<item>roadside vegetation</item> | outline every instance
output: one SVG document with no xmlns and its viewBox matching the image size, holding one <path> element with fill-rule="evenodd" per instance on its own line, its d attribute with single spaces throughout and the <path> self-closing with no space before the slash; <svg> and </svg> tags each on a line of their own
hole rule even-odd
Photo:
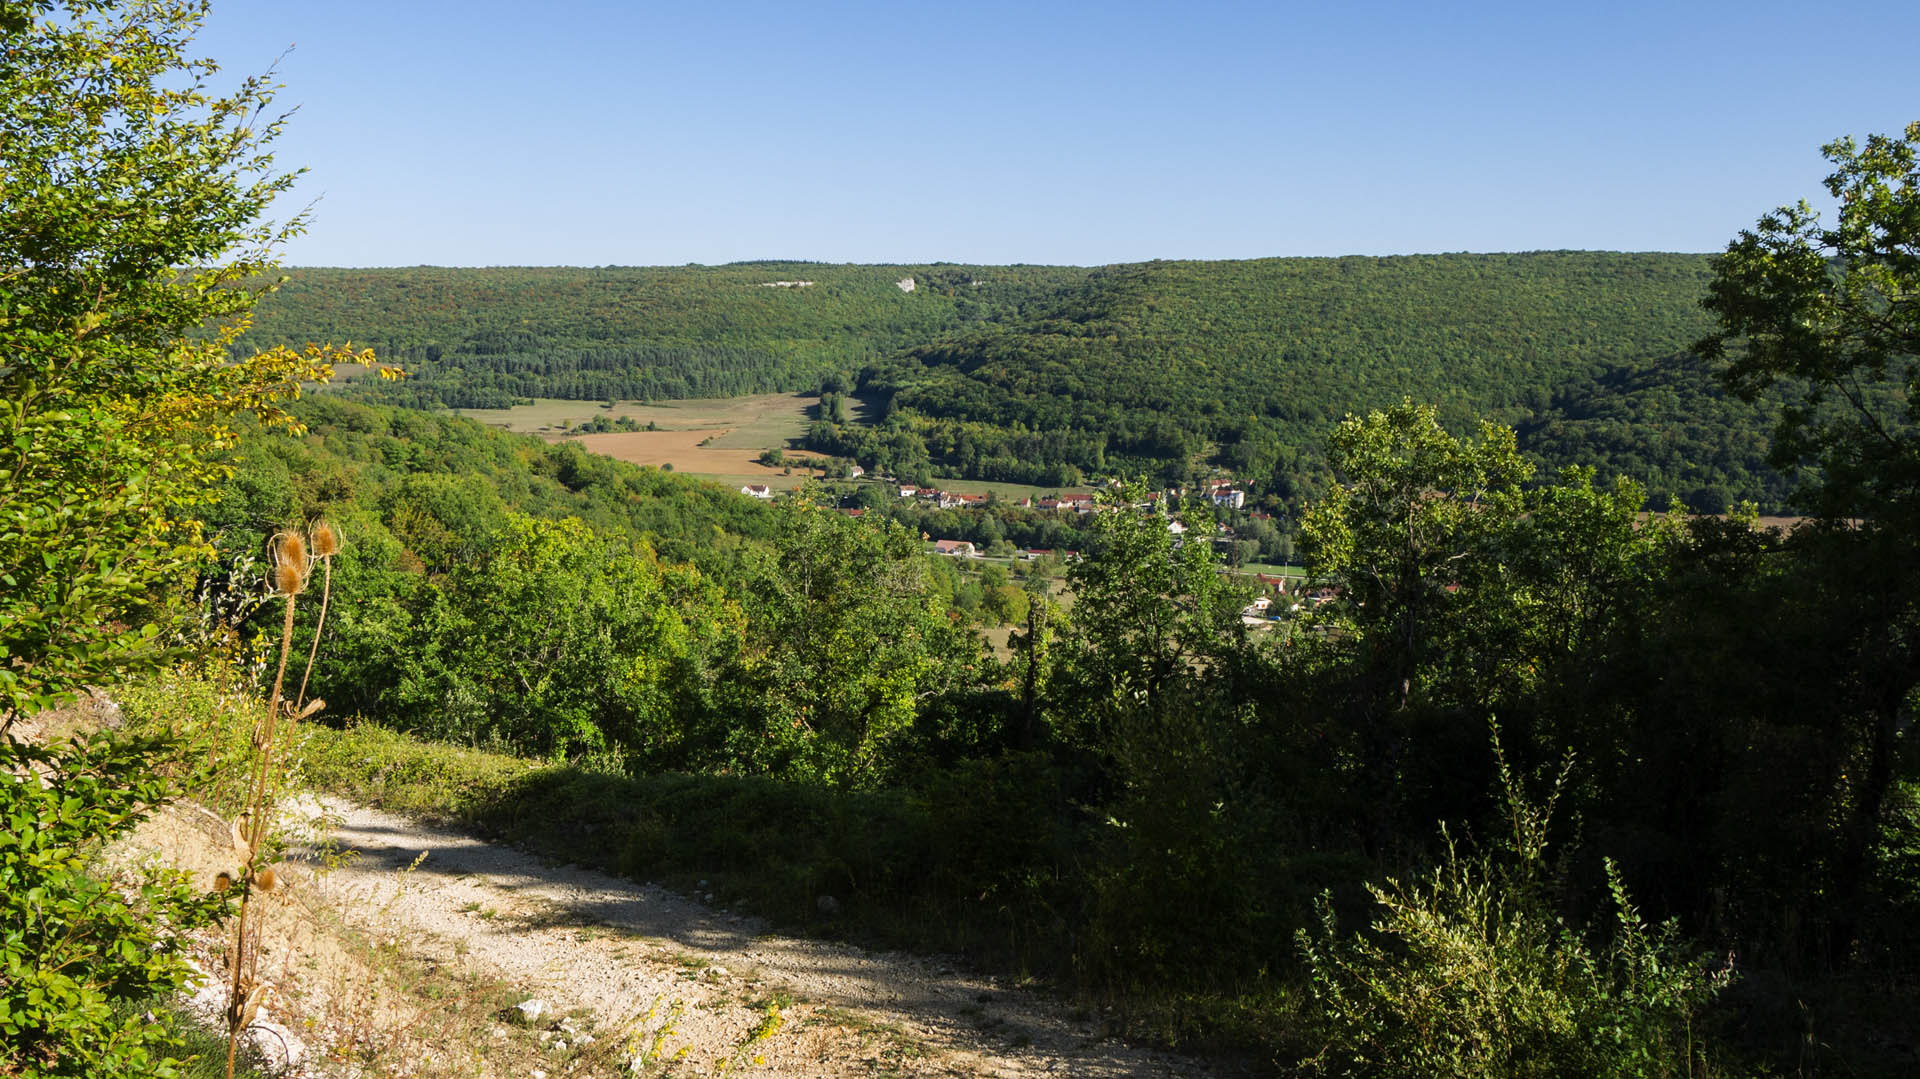
<svg viewBox="0 0 1920 1079">
<path fill-rule="evenodd" d="M 1771 537 L 1738 520 L 1643 515 L 1644 493 L 1575 471 L 1543 484 L 1498 425 L 1460 439 L 1430 409 L 1405 405 L 1342 424 L 1328 444 L 1346 482 L 1303 523 L 1315 575 L 1343 585 L 1343 598 L 1277 634 L 1250 633 L 1206 543 L 1175 544 L 1163 515 L 1118 506 L 1090 516 L 1090 558 L 1069 568 L 1071 610 L 1033 594 L 1003 653 L 990 657 L 951 620 L 962 603 L 910 540 L 804 502 L 754 508 L 729 560 L 710 562 L 710 597 L 633 580 L 606 593 L 696 603 L 646 615 L 647 625 L 703 626 L 714 646 L 699 654 L 591 645 L 626 619 L 586 589 L 613 563 L 648 560 L 626 542 L 515 515 L 456 545 L 467 563 L 401 573 L 420 612 L 498 600 L 539 631 L 407 615 L 369 632 L 401 651 L 476 649 L 497 659 L 536 639 L 558 660 L 599 663 L 555 684 L 596 691 L 590 704 L 528 696 L 518 684 L 457 683 L 461 661 L 434 661 L 447 703 L 412 713 L 371 700 L 358 713 L 475 749 L 404 736 L 376 723 L 313 732 L 308 769 L 315 781 L 395 809 L 449 818 L 564 859 L 711 891 L 794 930 L 953 952 L 1102 1004 L 1118 1030 L 1182 1045 L 1305 1060 L 1363 1034 L 1395 1068 L 1407 1060 L 1391 998 L 1374 999 L 1330 1028 L 1334 994 L 1354 1008 L 1352 979 L 1450 978 L 1441 967 L 1387 974 L 1395 950 L 1349 953 L 1349 936 L 1381 901 L 1471 951 L 1431 956 L 1515 977 L 1487 993 L 1560 993 L 1534 1017 L 1563 1046 L 1585 1045 L 1603 1004 L 1661 1062 L 1739 1073 L 1800 1052 L 1897 1075 L 1863 1045 L 1898 1041 L 1898 1023 L 1821 1036 L 1861 1015 L 1846 1001 L 1866 984 L 1902 985 L 1913 952 L 1899 937 L 1913 798 L 1910 762 L 1892 772 L 1870 848 L 1844 852 L 1846 816 L 1863 789 L 1846 764 L 1878 750 L 1808 726 L 1812 699 L 1833 714 L 1861 674 L 1818 591 L 1789 606 L 1819 575 L 1814 533 Z M 405 559 L 381 529 L 412 512 L 381 494 L 406 485 L 369 470 L 350 483 L 396 514 L 359 513 L 370 551 Z M 671 660 L 686 678 L 627 701 L 609 695 L 635 659 Z M 1804 666 L 1726 665 L 1727 655 L 1826 647 L 1817 688 Z M 1818 1023 L 1780 1040 L 1785 993 L 1821 1001 Z M 328 654 L 411 669 L 363 646 L 343 614 Z M 1840 910 L 1864 912 L 1843 954 L 1829 953 Z M 1559 776 L 1554 814 L 1532 813 L 1524 795 Z M 1529 920 L 1521 937 L 1489 936 L 1495 907 Z M 461 697 L 486 693 L 483 721 L 447 722 Z M 405 414 L 327 401 L 362 425 Z M 884 639 L 891 649 L 836 652 L 833 641 Z M 370 669 L 338 688 L 397 685 Z M 1782 811 L 1759 827 L 1748 811 L 1756 798 Z M 1459 1046 L 1462 1073 L 1495 1066 Z M 560 561 L 527 560 L 531 533 Z M 1652 984 L 1631 971 L 1658 968 L 1681 980 Z M 1590 929 L 1555 939 L 1554 918 Z M 522 599 L 525 580 L 560 590 Z M 1871 879 L 1840 875 L 1874 860 Z M 1497 723 L 1506 757 L 1487 748 Z"/>
</svg>

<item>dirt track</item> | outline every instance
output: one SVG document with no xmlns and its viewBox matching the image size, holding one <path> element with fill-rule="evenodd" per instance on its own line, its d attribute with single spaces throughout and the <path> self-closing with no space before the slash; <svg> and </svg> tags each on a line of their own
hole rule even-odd
<svg viewBox="0 0 1920 1079">
<path fill-rule="evenodd" d="M 770 934 L 757 920 L 718 911 L 695 898 L 569 866 L 555 867 L 520 851 L 346 802 L 299 798 L 308 818 L 326 817 L 325 841 L 296 849 L 287 887 L 266 898 L 267 931 L 261 971 L 271 985 L 272 1045 L 301 1039 L 299 1076 L 519 1075 L 780 1076 L 1202 1076 L 1216 1073 L 1199 1061 L 1128 1046 L 1102 1035 L 1097 1017 L 960 970 L 955 963 Z M 512 1001 L 539 999 L 547 1010 L 530 1028 L 503 1016 L 431 1035 L 435 999 L 409 999 L 380 959 L 369 960 L 368 941 L 421 967 L 459 973 L 458 984 L 507 984 Z M 232 859 L 223 821 L 195 805 L 166 809 L 119 849 L 122 862 L 157 857 L 210 882 Z M 221 970 L 222 937 L 214 935 L 199 946 L 203 969 Z M 499 1060 L 509 1037 L 524 1043 L 505 1072 Z M 463 1071 L 424 1066 L 458 1056 L 472 1060 Z M 210 1013 L 217 1013 L 220 989 L 202 990 Z"/>
<path fill-rule="evenodd" d="M 335 843 L 361 856 L 325 875 L 320 886 L 338 902 L 381 918 L 499 970 L 560 1011 L 589 1010 L 602 1031 L 651 1011 L 658 1017 L 678 1011 L 671 1051 L 685 1050 L 682 1074 L 716 1074 L 765 1018 L 767 1001 L 785 1001 L 778 1031 L 745 1047 L 754 1073 L 786 1076 L 921 1075 L 998 1076 L 1127 1076 L 1208 1074 L 1192 1061 L 1128 1047 L 1100 1036 L 1090 1016 L 1077 1019 L 1055 1003 L 967 975 L 944 962 L 771 935 L 755 920 L 712 910 L 700 901 L 573 867 L 549 867 L 526 853 L 351 804 L 329 801 Z"/>
</svg>

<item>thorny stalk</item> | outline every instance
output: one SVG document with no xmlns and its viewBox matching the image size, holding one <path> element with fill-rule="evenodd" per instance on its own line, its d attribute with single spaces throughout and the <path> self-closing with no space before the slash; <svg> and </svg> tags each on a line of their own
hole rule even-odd
<svg viewBox="0 0 1920 1079">
<path fill-rule="evenodd" d="M 331 557 L 338 549 L 337 534 L 323 521 L 315 527 L 316 543 L 312 552 L 298 533 L 279 533 L 269 544 L 274 557 L 273 590 L 285 599 L 278 665 L 265 718 L 255 724 L 253 768 L 241 822 L 235 821 L 232 837 L 241 863 L 238 885 L 241 889 L 230 969 L 230 988 L 227 1018 L 229 1027 L 227 1079 L 234 1075 L 240 1037 L 257 1012 L 264 990 L 258 983 L 259 946 L 250 931 L 251 900 L 254 890 L 272 891 L 277 882 L 271 868 L 258 865 L 267 832 L 267 797 L 274 752 L 281 728 L 285 681 L 297 611 L 297 596 L 305 588 L 315 561 L 322 563 L 326 585 L 321 612 L 322 626 L 330 591 Z M 286 708 L 288 725 L 324 707 L 319 699 L 306 705 L 304 693 L 317 653 L 319 630 L 300 682 L 299 705 Z"/>
<path fill-rule="evenodd" d="M 314 667 L 318 647 L 323 633 L 330 600 L 331 570 L 331 551 L 317 542 L 315 550 L 323 567 L 323 579 L 322 602 L 306 666 L 296 698 L 294 710 L 297 714 L 306 702 L 305 694 L 309 678 Z M 329 527 L 323 522 L 319 528 Z"/>
<path fill-rule="evenodd" d="M 268 713 L 255 738 L 257 755 L 244 813 L 245 827 L 240 882 L 241 892 L 231 964 L 230 990 L 228 1010 L 229 1039 L 226 1078 L 233 1079 L 239 1038 L 251 1019 L 259 998 L 252 983 L 257 970 L 258 944 L 248 939 L 250 904 L 257 868 L 257 856 L 264 833 L 265 815 L 262 811 L 273 742 L 277 729 L 281 692 L 295 618 L 297 594 L 287 591 L 279 663 Z"/>
</svg>

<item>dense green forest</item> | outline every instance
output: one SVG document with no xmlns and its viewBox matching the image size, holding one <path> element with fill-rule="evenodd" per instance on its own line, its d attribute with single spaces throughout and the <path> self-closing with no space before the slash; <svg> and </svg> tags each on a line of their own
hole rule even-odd
<svg viewBox="0 0 1920 1079">
<path fill-rule="evenodd" d="M 1103 268 L 1082 288 L 1029 315 L 914 349 L 862 372 L 862 389 L 887 403 L 886 414 L 921 419 L 935 459 L 990 478 L 1005 468 L 1070 464 L 1086 471 L 1149 471 L 1171 482 L 1185 477 L 1190 459 L 1208 456 L 1283 498 L 1324 483 L 1325 466 L 1316 449 L 1325 429 L 1342 416 L 1410 398 L 1437 402 L 1450 426 L 1484 415 L 1510 424 L 1546 418 L 1562 386 L 1615 366 L 1637 367 L 1685 348 L 1708 324 L 1698 305 L 1709 269 L 1703 256 L 1548 252 L 1531 254 L 1264 260 L 1229 263 L 1154 263 Z M 1064 431 L 1058 446 L 1043 440 Z"/>
<path fill-rule="evenodd" d="M 1409 399 L 1433 401 L 1453 428 L 1483 416 L 1516 426 L 1528 455 L 1545 468 L 1587 463 L 1646 482 L 1657 504 L 1676 496 L 1705 511 L 1746 499 L 1780 509 L 1790 484 L 1765 464 L 1766 414 L 1734 399 L 1685 350 L 1709 328 L 1700 303 L 1709 271 L 1705 256 L 1542 251 L 1530 254 L 1146 263 L 1098 268 L 740 264 L 710 268 L 294 270 L 236 349 L 286 341 L 351 340 L 410 367 L 412 380 L 356 391 L 415 406 L 495 407 L 538 395 L 589 400 L 714 396 L 820 387 L 829 395 L 806 445 L 909 480 L 945 476 L 1058 486 L 1123 474 L 1182 483 L 1198 465 L 1226 468 L 1261 492 L 1295 502 L 1323 489 L 1329 475 L 1318 442 L 1340 416 Z M 853 393 L 871 406 L 863 423 L 831 400 Z"/>
<path fill-rule="evenodd" d="M 1027 304 L 1085 278 L 1087 270 L 1047 267 L 845 266 L 783 261 L 680 268 L 295 269 L 274 295 L 258 306 L 253 326 L 233 344 L 237 353 L 286 342 L 352 340 L 415 374 L 399 395 L 454 407 L 501 407 L 525 397 L 544 396 L 584 400 L 715 397 L 810 388 L 831 371 L 852 371 L 901 347 L 933 339 L 988 319 L 1015 315 Z M 908 278 L 915 286 L 909 294 L 897 285 Z"/>
</svg>

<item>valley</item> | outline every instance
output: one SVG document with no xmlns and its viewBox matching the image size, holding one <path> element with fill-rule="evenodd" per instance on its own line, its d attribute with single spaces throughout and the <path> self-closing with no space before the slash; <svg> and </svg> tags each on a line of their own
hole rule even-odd
<svg viewBox="0 0 1920 1079">
<path fill-rule="evenodd" d="M 746 1076 L 1262 1076 L 1333 1079 L 1911 1079 L 1920 1058 L 1920 123 L 1825 142 L 1821 185 L 1750 148 L 1786 137 L 1786 109 L 1731 86 L 1781 35 L 1740 12 L 1545 12 L 1540 19 L 1224 8 L 1032 7 L 1009 19 L 628 5 L 462 21 L 448 50 L 443 17 L 397 5 L 240 5 L 253 34 L 200 38 L 210 3 L 9 4 L 0 26 L 0 1072 L 12 1079 L 734 1079 Z M 1836 65 L 1772 65 L 1763 81 L 1801 105 L 1912 100 L 1911 12 L 1866 6 L 1842 36 L 1798 18 L 1794 41 Z M 321 162 L 275 162 L 295 58 L 232 78 L 219 60 L 298 35 L 323 49 Z M 337 183 L 367 259 L 409 263 L 457 248 L 480 267 L 282 268 Z M 658 237 L 684 227 L 703 258 L 792 250 L 884 259 L 961 249 L 1001 262 L 683 261 Z M 1158 258 L 1621 242 L 1718 249 Z M 1379 227 L 1369 245 L 1303 242 L 1320 225 Z M 1272 107 L 1362 69 L 1368 90 Z M 1031 251 L 1100 265 L 1029 265 Z"/>
<path fill-rule="evenodd" d="M 1789 487 L 1766 463 L 1764 409 L 1729 396 L 1686 351 L 1710 326 L 1698 304 L 1708 268 L 1704 255 L 1537 252 L 1524 254 L 1143 263 L 1095 268 L 808 266 L 809 289 L 758 288 L 788 264 L 586 270 L 294 270 L 236 350 L 268 340 L 356 340 L 412 373 L 404 384 L 354 382 L 344 391 L 415 407 L 452 408 L 534 428 L 613 415 L 608 399 L 639 421 L 679 430 L 701 425 L 671 402 L 737 400 L 745 413 L 720 448 L 764 449 L 780 440 L 912 481 L 965 480 L 1052 490 L 1127 476 L 1174 484 L 1215 467 L 1295 507 L 1327 483 L 1320 433 L 1343 416 L 1412 399 L 1434 401 L 1455 428 L 1483 416 L 1517 427 L 1529 456 L 1548 472 L 1576 462 L 1637 477 L 1660 505 L 1671 496 L 1713 512 L 1747 499 L 1770 511 L 1784 506 Z M 759 428 L 758 402 L 773 391 L 825 394 L 798 430 Z M 717 458 L 699 470 L 745 483 L 754 470 Z M 664 465 L 684 449 L 664 438 L 641 454 Z M 921 283 L 911 294 L 893 286 L 902 274 Z"/>
</svg>

